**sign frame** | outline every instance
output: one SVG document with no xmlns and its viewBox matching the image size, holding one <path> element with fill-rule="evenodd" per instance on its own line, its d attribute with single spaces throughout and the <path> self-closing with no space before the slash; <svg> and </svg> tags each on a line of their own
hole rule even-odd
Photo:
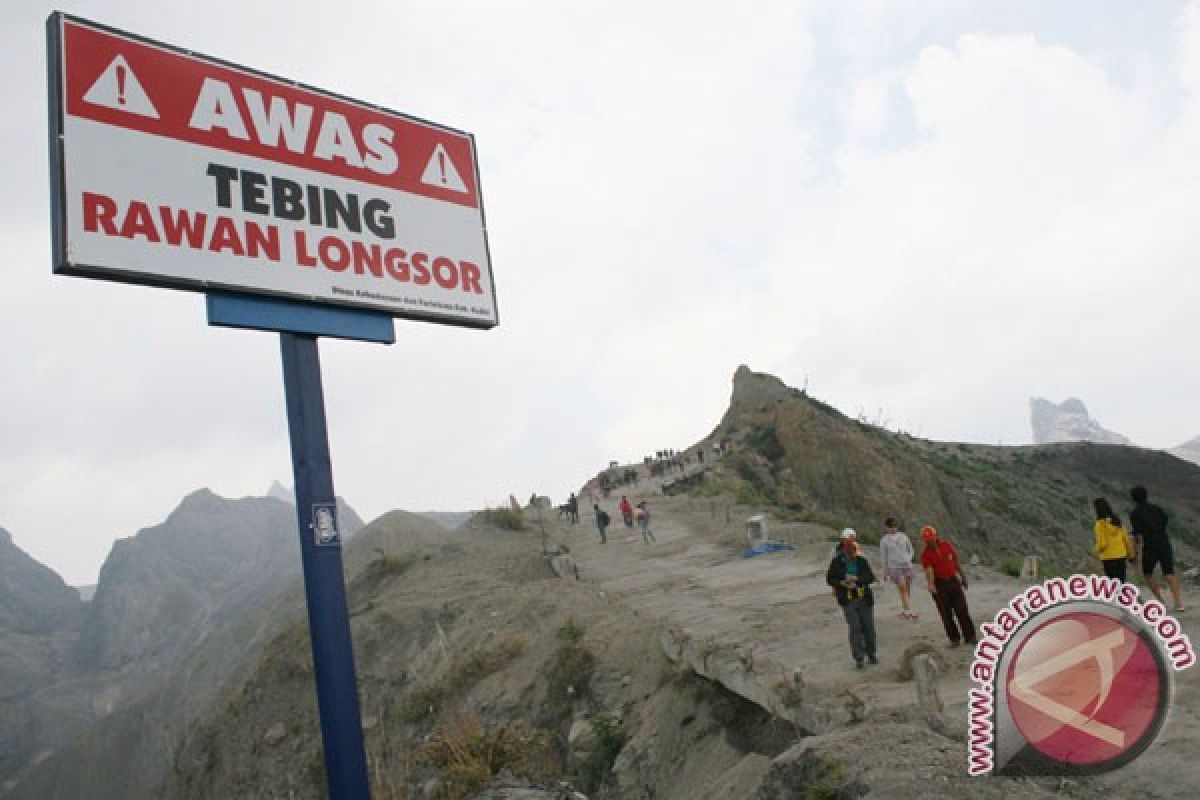
<svg viewBox="0 0 1200 800">
<path fill-rule="evenodd" d="M 48 144 L 51 182 L 51 225 L 53 273 L 201 293 L 218 292 L 268 299 L 284 299 L 334 309 L 363 311 L 402 319 L 486 330 L 499 325 L 500 317 L 479 168 L 479 159 L 474 135 L 462 130 L 240 64 L 62 12 L 55 11 L 47 17 Z M 469 142 L 475 193 L 488 288 L 484 295 L 491 303 L 490 319 L 442 308 L 400 308 L 355 301 L 349 298 L 315 295 L 200 278 L 187 278 L 147 273 L 122 264 L 97 264 L 71 259 L 68 250 L 70 211 L 67 197 L 69 161 L 66 128 L 67 105 L 65 27 L 69 24 L 91 29 L 104 35 L 125 39 L 136 45 L 161 50 L 167 54 L 241 73 L 249 78 L 274 83 L 289 90 L 311 94 L 337 103 L 351 105 L 367 112 L 389 116 L 401 122 L 464 138 Z M 240 156 L 230 149 L 230 156 Z"/>
</svg>

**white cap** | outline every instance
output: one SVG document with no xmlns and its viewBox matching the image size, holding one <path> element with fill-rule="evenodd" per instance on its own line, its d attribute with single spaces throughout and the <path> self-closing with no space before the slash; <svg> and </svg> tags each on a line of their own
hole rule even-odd
<svg viewBox="0 0 1200 800">
<path fill-rule="evenodd" d="M 855 538 L 857 536 L 856 531 L 852 528 L 847 528 L 842 531 L 841 535 L 841 539 L 843 540 L 851 538 Z"/>
</svg>

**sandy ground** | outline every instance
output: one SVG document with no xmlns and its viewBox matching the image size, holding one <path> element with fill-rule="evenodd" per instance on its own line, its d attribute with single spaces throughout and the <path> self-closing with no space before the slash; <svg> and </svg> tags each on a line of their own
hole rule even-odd
<svg viewBox="0 0 1200 800">
<path fill-rule="evenodd" d="M 965 731 L 970 648 L 950 648 L 923 580 L 918 577 L 913 594 L 919 622 L 900 620 L 899 592 L 890 584 L 877 585 L 875 614 L 880 665 L 856 671 L 850 655 L 844 619 L 824 580 L 835 532 L 815 526 L 783 525 L 771 529 L 794 542 L 797 550 L 742 558 L 744 519 L 756 510 L 728 507 L 729 500 L 662 496 L 657 482 L 644 481 L 627 492 L 631 502 L 648 501 L 656 543 L 644 544 L 637 528 L 624 528 L 617 510 L 620 492 L 598 500 L 613 518 L 606 545 L 600 543 L 588 497 L 583 497 L 580 525 L 569 525 L 551 513 L 544 516 L 551 546 L 567 545 L 582 577 L 611 599 L 667 628 L 713 648 L 732 647 L 752 661 L 751 679 L 771 690 L 798 671 L 808 697 L 849 697 L 861 702 L 856 721 L 911 721 L 915 705 L 914 683 L 900 679 L 901 653 L 918 642 L 926 642 L 944 657 L 949 668 L 938 680 L 948 735 L 960 741 Z M 1175 697 L 1169 721 L 1152 748 L 1127 767 L 1087 781 L 1043 781 L 1040 788 L 1055 794 L 1087 796 L 1099 790 L 1117 797 L 1196 797 L 1200 773 L 1187 757 L 1200 754 L 1200 668 L 1177 673 Z M 982 567 L 968 567 L 971 582 L 968 598 L 976 625 L 986 622 L 1026 584 Z M 1180 617 L 1185 633 L 1198 642 L 1197 611 Z M 965 745 L 960 744 L 961 769 L 949 758 L 947 769 L 965 774 Z M 873 566 L 879 566 L 878 550 L 867 546 L 864 552 Z M 725 684 L 739 692 L 737 680 Z"/>
</svg>

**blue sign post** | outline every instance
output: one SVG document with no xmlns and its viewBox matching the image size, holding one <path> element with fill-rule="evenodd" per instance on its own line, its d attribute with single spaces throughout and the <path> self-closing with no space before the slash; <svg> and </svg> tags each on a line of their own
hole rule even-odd
<svg viewBox="0 0 1200 800">
<path fill-rule="evenodd" d="M 337 521 L 324 407 L 317 336 L 281 333 L 281 351 L 295 485 L 295 495 L 316 686 L 329 794 L 331 798 L 353 800 L 370 796 L 341 554 L 341 536 Z"/>
<path fill-rule="evenodd" d="M 369 800 L 370 794 L 342 560 L 342 537 L 337 518 L 319 360 L 318 335 L 390 343 L 394 341 L 393 320 L 388 315 L 318 306 L 292 301 L 211 292 L 207 298 L 209 324 L 279 331 L 287 413 L 293 465 L 296 507 L 321 731 L 330 800 Z"/>
</svg>

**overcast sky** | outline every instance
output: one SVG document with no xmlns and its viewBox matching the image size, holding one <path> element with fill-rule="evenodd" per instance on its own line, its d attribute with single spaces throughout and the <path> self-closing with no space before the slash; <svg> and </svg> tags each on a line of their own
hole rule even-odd
<svg viewBox="0 0 1200 800">
<path fill-rule="evenodd" d="M 1200 434 L 1196 317 L 1200 288 L 1200 3 L 1103 1 L 625 2 L 250 3 L 6 2 L 0 5 L 1 143 L 0 237 L 7 279 L 0 296 L 4 414 L 0 414 L 0 522 L 21 547 L 75 584 L 92 583 L 113 541 L 160 522 L 186 493 L 204 485 L 225 496 L 263 495 L 273 479 L 292 483 L 277 335 L 207 327 L 202 295 L 51 275 L 43 20 L 55 8 L 475 133 L 502 325 L 490 332 L 398 321 L 395 346 L 321 341 L 335 487 L 367 520 L 391 509 L 463 509 L 544 492 L 558 500 L 608 461 L 690 444 L 710 431 L 724 411 L 737 365 L 773 373 L 840 408 L 931 439 L 1029 443 L 1028 398 L 1079 396 L 1100 423 L 1147 446 L 1171 447 Z"/>
</svg>

